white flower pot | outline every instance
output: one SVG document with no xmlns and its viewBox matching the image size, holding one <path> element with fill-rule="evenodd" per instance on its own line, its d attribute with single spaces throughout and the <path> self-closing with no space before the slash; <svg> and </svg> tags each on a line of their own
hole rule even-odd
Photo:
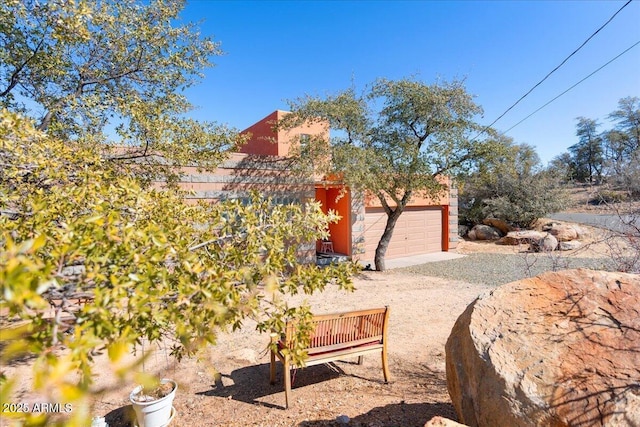
<svg viewBox="0 0 640 427">
<path fill-rule="evenodd" d="M 142 386 L 137 386 L 130 394 L 130 400 L 136 414 L 138 427 L 166 427 L 175 415 L 175 410 L 172 405 L 178 385 L 175 381 L 167 379 L 162 379 L 161 384 L 169 383 L 173 383 L 173 389 L 169 394 L 159 399 L 141 402 L 133 398 L 142 392 Z"/>
</svg>

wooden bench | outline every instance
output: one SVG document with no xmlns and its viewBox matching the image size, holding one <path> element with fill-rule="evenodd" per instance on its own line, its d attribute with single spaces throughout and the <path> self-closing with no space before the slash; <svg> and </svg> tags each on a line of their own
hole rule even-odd
<svg viewBox="0 0 640 427">
<path fill-rule="evenodd" d="M 386 383 L 390 379 L 387 354 L 387 332 L 389 312 L 389 307 L 382 308 L 313 316 L 314 330 L 311 335 L 310 343 L 307 349 L 308 357 L 305 361 L 305 366 L 311 366 L 335 361 L 347 357 L 359 356 L 358 365 L 363 363 L 363 355 L 371 353 L 381 353 L 383 374 Z M 291 388 L 291 369 L 298 367 L 292 364 L 289 356 L 281 350 L 292 347 L 295 325 L 292 321 L 286 324 L 285 334 L 282 338 L 276 334 L 271 334 L 270 382 L 275 384 L 276 369 L 276 356 L 283 363 L 284 373 L 286 408 L 289 408 Z"/>
</svg>

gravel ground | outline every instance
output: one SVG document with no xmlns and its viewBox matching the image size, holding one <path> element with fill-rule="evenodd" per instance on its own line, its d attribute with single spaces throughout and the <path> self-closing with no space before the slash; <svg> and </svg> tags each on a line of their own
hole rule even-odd
<svg viewBox="0 0 640 427">
<path fill-rule="evenodd" d="M 524 253 L 520 254 L 488 253 L 474 253 L 461 258 L 452 260 L 428 263 L 394 270 L 400 273 L 416 274 L 433 277 L 456 280 L 476 284 L 481 284 L 493 287 L 528 277 L 532 277 L 544 272 L 572 268 L 586 268 L 602 270 L 612 270 L 610 258 L 579 258 L 561 257 L 557 255 Z"/>
</svg>

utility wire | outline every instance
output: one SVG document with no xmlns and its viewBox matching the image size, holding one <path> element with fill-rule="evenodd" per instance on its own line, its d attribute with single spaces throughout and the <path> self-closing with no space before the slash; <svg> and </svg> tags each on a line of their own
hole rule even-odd
<svg viewBox="0 0 640 427">
<path fill-rule="evenodd" d="M 546 80 L 580 50 L 597 34 L 604 28 L 626 7 L 633 1 L 629 0 L 619 9 L 600 27 L 592 34 L 576 49 L 569 55 L 557 66 L 551 71 L 541 80 L 537 83 L 527 92 L 522 96 L 513 104 L 496 119 L 490 124 L 484 127 L 472 140 L 474 140 L 484 133 L 503 117 Z"/>
<path fill-rule="evenodd" d="M 505 134 L 507 133 L 538 112 L 571 90 L 592 76 L 613 62 L 636 46 L 640 44 L 640 40 L 628 48 L 594 71 L 570 87 L 546 103 L 540 107 L 512 126 L 500 134 Z"/>
</svg>

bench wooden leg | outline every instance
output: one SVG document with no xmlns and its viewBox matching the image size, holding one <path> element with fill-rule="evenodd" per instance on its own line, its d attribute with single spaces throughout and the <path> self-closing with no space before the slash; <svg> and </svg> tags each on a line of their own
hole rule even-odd
<svg viewBox="0 0 640 427">
<path fill-rule="evenodd" d="M 285 357 L 284 364 L 285 391 L 285 408 L 289 408 L 290 397 L 291 389 L 291 375 L 290 368 L 291 368 L 288 357 Z"/>
<path fill-rule="evenodd" d="M 390 380 L 390 376 L 388 364 L 388 360 L 386 351 L 386 347 L 382 352 L 382 364 L 384 379 L 387 384 Z"/>
<path fill-rule="evenodd" d="M 270 382 L 271 384 L 275 384 L 276 369 L 276 356 L 275 354 L 272 350 L 270 353 Z"/>
<path fill-rule="evenodd" d="M 358 359 L 358 365 L 362 365 L 363 363 L 363 356 L 359 356 Z"/>
</svg>

